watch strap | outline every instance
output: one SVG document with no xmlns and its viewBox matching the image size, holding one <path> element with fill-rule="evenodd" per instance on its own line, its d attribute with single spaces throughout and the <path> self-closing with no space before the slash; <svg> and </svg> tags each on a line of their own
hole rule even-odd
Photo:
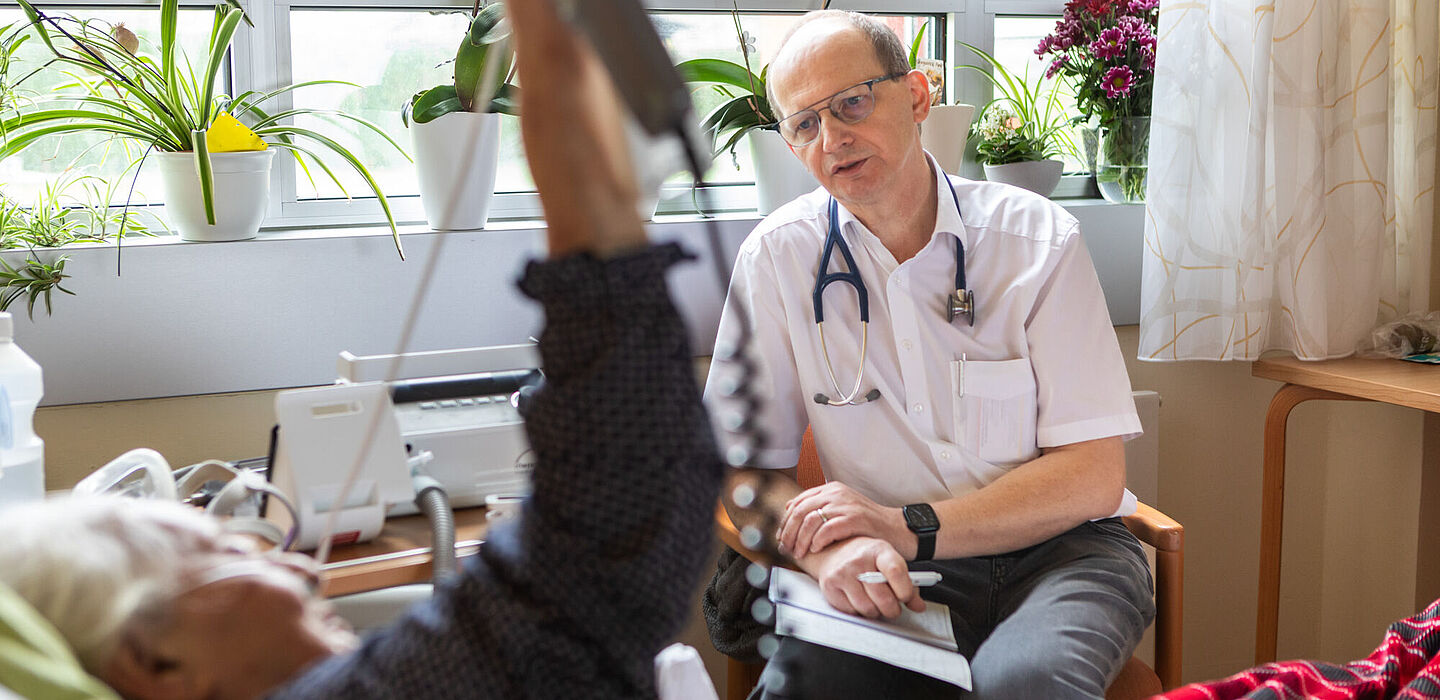
<svg viewBox="0 0 1440 700">
<path fill-rule="evenodd" d="M 932 507 L 925 503 L 919 503 L 904 506 L 903 512 L 907 528 L 917 535 L 917 547 L 915 561 L 927 561 L 932 559 L 934 555 L 939 525 L 938 519 Z"/>
<path fill-rule="evenodd" d="M 925 532 L 916 532 L 918 540 L 915 561 L 928 561 L 933 559 L 937 538 L 936 531 L 931 531 Z"/>
</svg>

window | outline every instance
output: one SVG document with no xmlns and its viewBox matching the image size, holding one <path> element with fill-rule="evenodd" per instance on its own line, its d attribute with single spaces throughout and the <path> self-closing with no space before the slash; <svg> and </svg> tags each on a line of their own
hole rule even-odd
<svg viewBox="0 0 1440 700">
<path fill-rule="evenodd" d="M 343 110 L 357 114 L 385 129 L 396 141 L 408 148 L 409 136 L 400 119 L 400 106 L 415 92 L 450 80 L 449 62 L 468 23 L 468 10 L 294 8 L 288 14 L 290 23 L 291 81 L 298 82 L 341 76 L 362 87 L 336 85 L 309 89 L 295 96 L 296 106 Z M 708 56 L 742 62 L 733 16 L 729 12 L 655 11 L 651 15 L 659 34 L 676 62 Z M 533 218 L 539 214 L 515 119 L 502 119 L 502 142 L 494 218 Z M 413 167 L 379 136 L 357 130 L 350 145 L 367 161 L 388 197 L 402 198 L 418 195 Z M 797 14 L 745 12 L 740 18 L 744 31 L 755 38 L 756 56 L 752 56 L 752 70 L 759 74 Z M 294 165 L 286 176 L 295 186 L 295 200 L 288 212 L 320 211 L 343 195 L 333 183 L 316 179 L 314 186 Z M 743 185 L 754 181 L 748 153 L 742 146 L 734 159 L 722 153 L 707 175 L 707 181 L 720 185 Z M 891 15 L 884 18 L 907 43 L 927 21 L 940 28 L 939 18 Z M 687 175 L 676 175 L 669 193 L 670 210 L 692 211 Z M 724 100 L 719 93 L 707 88 L 695 90 L 697 116 L 702 117 Z M 357 175 L 348 172 L 347 188 L 353 193 L 365 191 Z M 941 42 L 933 41 L 924 46 L 920 56 L 937 55 Z M 373 36 L 372 40 L 357 43 L 356 36 Z M 403 201 L 391 205 L 404 210 Z"/>
<path fill-rule="evenodd" d="M 1048 61 L 1036 57 L 1035 50 L 1042 38 L 1050 34 L 1054 29 L 1058 16 L 1002 16 L 995 19 L 995 35 L 993 56 L 1015 76 L 1029 76 L 1032 80 L 1044 74 L 1048 67 Z M 1073 174 L 1088 174 L 1090 167 L 1084 161 L 1083 154 L 1068 154 L 1065 158 L 1065 172 Z M 1069 117 L 1077 114 L 1073 92 L 1060 80 L 1045 80 L 1047 86 L 1060 82 L 1061 98 Z M 1071 138 L 1076 147 L 1083 150 L 1083 140 L 1078 130 L 1071 130 Z"/>
<path fill-rule="evenodd" d="M 94 175 L 109 181 L 119 180 L 129 164 L 142 153 L 131 144 L 78 134 L 41 142 L 17 155 L 0 162 L 0 190 L 11 200 L 27 207 L 45 187 L 65 176 Z M 93 19 L 111 26 L 122 23 L 137 34 L 143 50 L 158 41 L 158 11 L 154 8 L 81 8 L 45 6 L 41 10 L 56 14 L 69 13 L 84 19 Z M 212 13 L 208 8 L 181 11 L 179 31 L 182 45 L 190 56 L 201 56 L 208 39 Z M 22 45 L 9 72 L 12 80 L 29 73 L 51 59 L 53 55 L 42 42 L 31 40 Z M 16 101 L 21 104 L 69 82 L 54 71 L 46 71 L 26 80 L 17 88 Z M 144 204 L 160 201 L 162 194 L 158 170 L 144 167 L 134 186 L 133 204 Z M 17 5 L 0 10 L 0 28 L 22 26 L 27 20 Z M 122 201 L 135 173 L 131 171 L 124 177 L 118 199 Z"/>
<path fill-rule="evenodd" d="M 1035 55 L 1035 49 L 1041 38 L 1051 32 L 1064 11 L 1064 0 L 965 0 L 965 15 L 962 22 L 956 23 L 955 39 L 988 49 L 1013 75 L 1024 75 L 1028 68 L 1031 76 L 1044 72 L 1047 65 Z M 1099 197 L 1083 158 L 1066 157 L 1066 175 L 1051 197 Z M 980 107 L 990 100 L 991 89 L 982 76 L 961 74 L 958 78 L 961 99 Z M 956 43 L 955 54 L 961 62 L 972 62 L 968 52 Z M 1077 130 L 1070 135 L 1083 152 L 1083 138 Z M 1073 109 L 1074 97 L 1062 97 L 1069 107 Z M 968 177 L 982 177 L 977 166 Z"/>
<path fill-rule="evenodd" d="M 376 124 L 408 151 L 409 135 L 399 121 L 400 107 L 413 93 L 449 80 L 449 60 L 468 20 L 471 3 L 461 0 L 307 0 L 303 5 L 284 0 L 242 0 L 256 27 L 239 32 L 226 87 L 233 93 L 319 79 L 345 80 L 355 85 L 320 85 L 295 91 L 288 106 L 336 109 L 359 115 Z M 944 59 L 953 68 L 959 39 L 991 49 L 1008 65 L 1043 68 L 1033 55 L 1034 44 L 1053 24 L 1064 4 L 1058 0 L 895 0 L 874 6 L 907 44 L 923 26 L 929 28 L 920 56 Z M 340 166 L 334 169 L 346 192 L 321 173 L 304 173 L 283 153 L 274 176 L 270 226 L 375 223 L 382 215 L 357 175 Z M 705 0 L 646 0 L 656 26 L 676 61 L 702 56 L 741 59 L 728 3 Z M 14 199 L 29 197 L 79 155 L 86 170 L 113 179 L 136 154 L 115 146 L 100 148 L 74 137 L 0 163 L 0 185 Z M 340 123 L 347 135 L 342 141 L 361 156 L 388 196 L 399 221 L 422 222 L 413 166 L 384 140 L 352 125 Z M 514 119 L 504 119 L 501 164 L 492 218 L 535 218 L 539 212 Z M 795 17 L 818 4 L 812 0 L 749 0 L 743 3 L 742 26 L 755 40 L 758 73 Z M 744 186 L 753 180 L 747 150 L 741 147 L 734 159 L 722 153 L 709 174 L 720 208 L 747 208 L 753 197 Z M 157 31 L 154 6 L 129 6 L 97 0 L 76 0 L 64 10 L 114 23 L 123 21 L 145 41 Z M 208 35 L 210 7 L 206 1 L 185 0 L 181 31 L 187 45 L 201 46 Z M 695 205 L 683 176 L 676 178 L 661 211 L 691 211 Z M 161 196 L 155 169 L 145 167 L 135 186 L 135 202 L 153 202 Z M 965 77 L 951 81 L 951 99 L 984 102 Z M 697 113 L 702 116 L 722 98 L 711 90 L 696 91 Z M 24 20 L 18 9 L 0 10 L 0 24 Z M 38 58 L 44 46 L 34 41 L 24 48 Z"/>
</svg>

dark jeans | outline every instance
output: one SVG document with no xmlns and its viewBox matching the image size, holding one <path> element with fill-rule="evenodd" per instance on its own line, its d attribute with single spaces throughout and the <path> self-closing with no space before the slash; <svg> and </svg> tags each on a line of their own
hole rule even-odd
<svg viewBox="0 0 1440 700">
<path fill-rule="evenodd" d="M 922 590 L 924 599 L 949 605 L 959 650 L 970 660 L 975 698 L 1099 698 L 1133 651 L 1154 616 L 1153 586 L 1143 549 L 1118 518 L 1085 523 L 1044 543 L 1002 555 L 913 563 L 911 569 L 939 571 L 945 577 L 938 586 Z M 764 671 L 751 700 L 844 700 L 850 698 L 956 698 L 965 694 L 955 686 L 880 662 L 786 637 Z"/>
</svg>

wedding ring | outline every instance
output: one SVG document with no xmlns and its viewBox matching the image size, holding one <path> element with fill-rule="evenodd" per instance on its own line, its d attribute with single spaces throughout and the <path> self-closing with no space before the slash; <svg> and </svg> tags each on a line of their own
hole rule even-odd
<svg viewBox="0 0 1440 700">
<path fill-rule="evenodd" d="M 822 520 L 822 524 L 828 523 L 828 517 L 824 512 L 823 505 L 821 508 L 817 509 L 817 511 Z"/>
</svg>

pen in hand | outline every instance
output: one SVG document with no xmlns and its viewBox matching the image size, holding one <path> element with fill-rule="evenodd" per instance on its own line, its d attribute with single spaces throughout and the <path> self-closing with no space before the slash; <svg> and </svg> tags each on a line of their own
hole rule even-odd
<svg viewBox="0 0 1440 700">
<path fill-rule="evenodd" d="M 940 573 L 931 571 L 910 571 L 909 576 L 913 585 L 923 587 L 933 586 L 943 579 Z M 863 583 L 886 583 L 886 578 L 882 573 L 877 571 L 859 573 L 856 578 Z"/>
</svg>

